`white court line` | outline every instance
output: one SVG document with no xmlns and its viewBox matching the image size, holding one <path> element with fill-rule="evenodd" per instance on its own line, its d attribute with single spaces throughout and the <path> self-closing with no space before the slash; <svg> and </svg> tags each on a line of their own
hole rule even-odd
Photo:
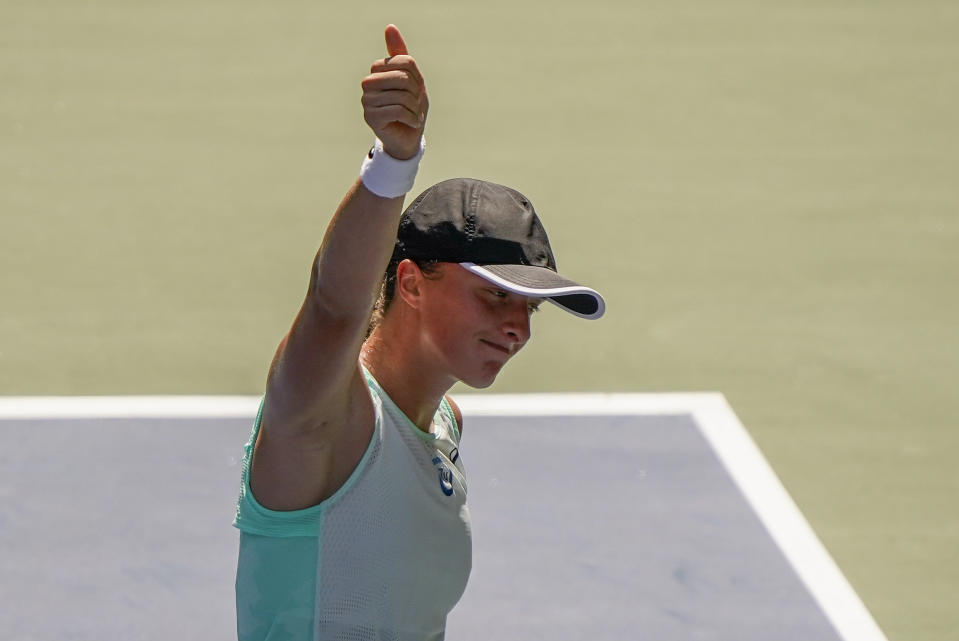
<svg viewBox="0 0 959 641">
<path fill-rule="evenodd" d="M 887 641 L 885 635 L 811 527 L 724 397 L 718 394 L 693 412 L 696 422 L 732 477 L 791 564 L 843 639 L 850 641 Z"/>
<path fill-rule="evenodd" d="M 107 396 L 37 397 L 0 397 L 0 419 L 40 420 L 45 419 L 148 418 L 253 418 L 257 412 L 260 398 L 250 396 Z"/>
<path fill-rule="evenodd" d="M 476 395 L 456 398 L 465 415 L 500 416 L 676 415 L 692 414 L 697 425 L 774 540 L 842 638 L 848 641 L 887 641 L 884 634 L 796 505 L 724 397 L 721 393 L 657 394 Z"/>
<path fill-rule="evenodd" d="M 877 624 L 812 529 L 722 394 L 718 393 L 671 394 L 601 394 L 457 395 L 456 399 L 465 416 L 492 416 L 691 415 L 729 473 L 788 560 L 843 639 L 850 641 L 888 641 Z M 0 420 L 88 418 L 254 418 L 260 398 L 246 396 L 196 397 L 173 396 L 131 397 L 0 397 Z"/>
</svg>

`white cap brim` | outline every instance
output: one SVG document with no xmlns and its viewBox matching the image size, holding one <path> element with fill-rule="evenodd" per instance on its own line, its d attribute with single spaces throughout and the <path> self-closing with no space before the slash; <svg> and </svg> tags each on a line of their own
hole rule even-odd
<svg viewBox="0 0 959 641">
<path fill-rule="evenodd" d="M 597 291 L 564 278 L 550 269 L 543 267 L 523 265 L 479 265 L 463 261 L 459 266 L 507 291 L 529 297 L 546 299 L 568 312 L 585 319 L 598 319 L 605 314 L 605 301 Z"/>
</svg>

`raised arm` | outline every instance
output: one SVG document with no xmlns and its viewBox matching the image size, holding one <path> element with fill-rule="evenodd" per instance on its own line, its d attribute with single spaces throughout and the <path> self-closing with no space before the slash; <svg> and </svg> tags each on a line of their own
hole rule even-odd
<svg viewBox="0 0 959 641">
<path fill-rule="evenodd" d="M 391 255 L 404 198 L 379 196 L 369 188 L 388 195 L 372 179 L 356 180 L 333 215 L 313 264 L 307 295 L 291 329 L 279 345 L 269 373 L 261 427 L 253 462 L 254 492 L 263 505 L 277 509 L 293 509 L 315 503 L 344 481 L 365 447 L 372 431 L 372 406 L 357 361 L 385 268 Z M 362 83 L 364 118 L 382 145 L 382 150 L 392 158 L 417 163 L 428 109 L 425 82 L 398 29 L 390 24 L 385 33 L 387 58 L 376 61 Z"/>
</svg>

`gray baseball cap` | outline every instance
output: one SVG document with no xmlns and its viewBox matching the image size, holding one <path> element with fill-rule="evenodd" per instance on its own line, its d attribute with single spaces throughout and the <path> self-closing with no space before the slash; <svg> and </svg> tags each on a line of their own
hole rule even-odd
<svg viewBox="0 0 959 641">
<path fill-rule="evenodd" d="M 392 260 L 408 258 L 455 263 L 507 291 L 530 297 L 545 299 L 582 318 L 597 319 L 605 313 L 605 301 L 597 291 L 559 275 L 546 233 L 529 199 L 515 189 L 477 179 L 455 178 L 435 184 L 418 196 L 402 214 Z"/>
</svg>

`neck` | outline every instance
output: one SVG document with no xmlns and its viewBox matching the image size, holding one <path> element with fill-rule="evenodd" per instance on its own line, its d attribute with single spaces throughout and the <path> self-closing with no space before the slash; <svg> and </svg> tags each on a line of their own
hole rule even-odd
<svg viewBox="0 0 959 641">
<path fill-rule="evenodd" d="M 421 356 L 415 342 L 401 335 L 403 325 L 381 323 L 364 343 L 359 359 L 402 412 L 422 431 L 429 433 L 433 417 L 443 398 L 455 381 L 449 377 L 435 373 L 435 369 Z"/>
</svg>

